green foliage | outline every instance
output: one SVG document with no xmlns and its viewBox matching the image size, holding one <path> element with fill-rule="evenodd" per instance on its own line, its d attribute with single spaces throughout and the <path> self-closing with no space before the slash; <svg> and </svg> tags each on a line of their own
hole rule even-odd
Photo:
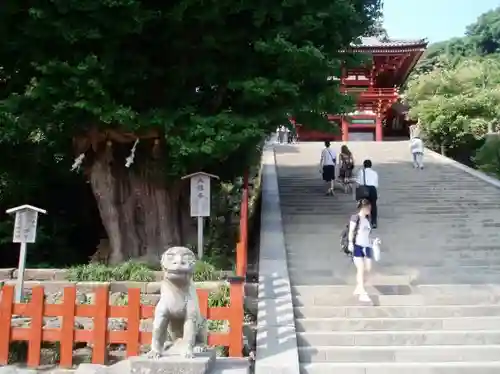
<svg viewBox="0 0 500 374">
<path fill-rule="evenodd" d="M 475 162 L 479 165 L 479 169 L 484 172 L 492 175 L 500 179 L 500 137 L 497 135 L 490 135 L 487 139 L 483 146 L 478 150 L 475 158 Z"/>
<path fill-rule="evenodd" d="M 209 281 L 220 280 L 221 278 L 221 272 L 213 265 L 207 262 L 203 261 L 197 261 L 195 265 L 195 269 L 193 279 L 196 282 Z"/>
<path fill-rule="evenodd" d="M 227 285 L 222 285 L 218 290 L 210 293 L 209 298 L 209 307 L 224 307 L 229 306 L 230 302 L 230 287 Z"/>
<path fill-rule="evenodd" d="M 449 40 L 436 43 L 430 45 L 414 71 L 414 75 L 420 75 L 431 71 L 436 68 L 452 68 L 465 59 L 476 56 L 486 56 L 492 54 L 500 53 L 500 6 L 483 14 L 472 24 L 467 27 L 465 36 L 453 38 Z"/>
<path fill-rule="evenodd" d="M 485 55 L 497 53 L 500 53 L 500 7 L 489 11 L 481 15 L 475 23 L 467 27 L 467 31 L 466 33 L 471 42 L 475 47 L 477 52 L 481 55 Z"/>
<path fill-rule="evenodd" d="M 494 123 L 500 114 L 500 60 L 495 57 L 489 57 L 464 60 L 454 68 L 444 69 L 436 69 L 409 82 L 407 94 L 408 100 L 412 106 L 411 115 L 420 119 L 428 144 L 432 147 L 438 149 L 442 146 L 451 151 L 467 147 L 475 147 L 488 131 L 490 124 Z"/>
<path fill-rule="evenodd" d="M 117 129 L 139 133 L 155 130 L 160 131 L 163 159 L 155 165 L 171 178 L 202 169 L 217 174 L 225 181 L 232 181 L 255 156 L 259 142 L 289 116 L 303 118 L 310 127 L 329 128 L 324 114 L 347 111 L 353 101 L 339 93 L 337 82 L 326 78 L 339 75 L 341 61 L 347 58 L 338 51 L 346 48 L 353 39 L 366 33 L 380 16 L 380 0 L 324 1 L 257 1 L 149 2 L 134 0 L 102 0 L 34 2 L 28 5 L 12 0 L 3 0 L 0 15 L 0 31 L 5 43 L 0 44 L 0 199 L 6 207 L 27 203 L 41 206 L 49 211 L 49 216 L 41 218 L 36 244 L 29 247 L 28 261 L 33 265 L 42 262 L 55 267 L 84 262 L 102 234 L 93 202 L 88 202 L 89 190 L 82 177 L 69 172 L 73 159 L 72 138 L 95 126 L 102 130 Z M 12 223 L 2 215 L 0 223 L 0 243 L 4 253 L 16 253 L 10 242 Z M 150 150 L 151 145 L 141 141 L 137 158 Z M 16 261 L 15 255 L 7 255 L 9 267 Z M 93 155 L 90 151 L 86 161 L 91 164 Z"/>
<path fill-rule="evenodd" d="M 469 165 L 478 167 L 490 173 L 496 173 L 496 155 L 498 143 L 491 141 L 485 142 L 485 134 L 496 131 L 500 114 L 500 21 L 500 7 L 480 16 L 476 22 L 467 28 L 466 36 L 431 45 L 419 64 L 408 85 L 407 98 L 412 107 L 411 116 L 419 119 L 426 137 L 427 144 L 436 149 L 445 148 L 447 155 Z"/>
<path fill-rule="evenodd" d="M 326 79 L 339 73 L 342 49 L 368 28 L 380 12 L 379 0 L 289 2 L 284 5 L 281 1 L 256 2 L 251 0 L 237 3 L 226 1 L 191 2 L 187 1 L 154 3 L 135 0 L 42 2 L 27 8 L 13 0 L 5 0 L 0 17 L 0 30 L 4 39 L 10 41 L 0 46 L 5 86 L 0 104 L 0 117 L 3 130 L 0 141 L 16 142 L 29 136 L 41 144 L 58 149 L 67 148 L 72 136 L 85 131 L 93 124 L 103 128 L 117 127 L 138 132 L 156 129 L 163 133 L 169 174 L 177 176 L 202 168 L 217 168 L 242 148 L 244 154 L 290 115 L 307 114 L 326 125 L 326 113 L 343 112 L 348 102 L 338 89 L 338 82 Z"/>
<path fill-rule="evenodd" d="M 147 265 L 136 261 L 128 261 L 116 266 L 109 266 L 102 264 L 97 264 L 93 263 L 84 265 L 80 265 L 69 268 L 67 279 L 73 282 L 93 281 L 96 282 L 127 281 L 150 282 L 155 280 L 153 269 Z M 202 261 L 197 261 L 193 278 L 195 282 L 212 281 L 220 280 L 222 276 L 220 270 L 210 263 Z"/>
<path fill-rule="evenodd" d="M 131 261 L 115 266 L 109 266 L 102 264 L 92 264 L 76 266 L 68 269 L 68 280 L 76 282 L 89 281 L 105 282 L 114 281 L 134 281 L 147 282 L 152 281 L 155 279 L 153 271 L 144 264 Z"/>
</svg>

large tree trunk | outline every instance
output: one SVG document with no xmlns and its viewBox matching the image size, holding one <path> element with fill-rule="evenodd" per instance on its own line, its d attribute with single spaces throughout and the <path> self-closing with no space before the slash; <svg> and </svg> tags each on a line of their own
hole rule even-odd
<svg viewBox="0 0 500 374">
<path fill-rule="evenodd" d="M 145 161 L 141 164 L 134 165 L 133 170 L 125 168 L 122 162 L 113 162 L 112 152 L 103 152 L 97 155 L 90 169 L 90 181 L 100 212 L 102 221 L 109 238 L 111 250 L 109 263 L 116 264 L 134 258 L 141 258 L 149 261 L 158 262 L 161 254 L 167 247 L 186 244 L 185 240 L 190 236 L 190 225 L 186 221 L 186 212 L 189 214 L 183 189 L 181 182 L 168 185 L 155 169 L 155 164 Z"/>
</svg>

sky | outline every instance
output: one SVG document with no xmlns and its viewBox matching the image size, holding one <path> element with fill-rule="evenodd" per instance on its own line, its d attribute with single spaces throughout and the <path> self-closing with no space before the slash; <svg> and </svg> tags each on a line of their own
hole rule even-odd
<svg viewBox="0 0 500 374">
<path fill-rule="evenodd" d="M 475 22 L 482 13 L 500 6 L 500 0 L 384 0 L 384 26 L 388 32 L 389 37 L 396 39 L 415 39 L 426 38 L 431 42 L 436 42 L 446 40 L 450 38 L 463 36 L 465 31 L 466 26 Z"/>
</svg>

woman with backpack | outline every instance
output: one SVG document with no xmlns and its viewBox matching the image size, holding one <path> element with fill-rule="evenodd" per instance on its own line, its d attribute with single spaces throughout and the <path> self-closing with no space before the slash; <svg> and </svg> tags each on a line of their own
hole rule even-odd
<svg viewBox="0 0 500 374">
<path fill-rule="evenodd" d="M 339 155 L 339 166 L 340 168 L 339 173 L 339 177 L 343 184 L 345 193 L 348 193 L 351 185 L 351 180 L 353 172 L 354 166 L 354 159 L 352 153 L 346 145 L 342 145 L 340 154 Z"/>
<path fill-rule="evenodd" d="M 376 244 L 378 249 L 380 242 L 379 238 L 372 240 L 370 236 L 372 229 L 370 220 L 371 204 L 368 199 L 363 199 L 358 202 L 358 213 L 352 216 L 349 223 L 348 234 L 348 250 L 352 256 L 354 264 L 356 268 L 356 287 L 354 291 L 354 295 L 358 296 L 360 302 L 372 302 L 365 288 L 365 282 L 367 274 L 371 271 L 374 254 L 373 246 Z"/>
</svg>

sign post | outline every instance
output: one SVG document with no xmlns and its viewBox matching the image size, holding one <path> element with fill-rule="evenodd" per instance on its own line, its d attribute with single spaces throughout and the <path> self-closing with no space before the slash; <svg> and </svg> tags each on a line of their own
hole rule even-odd
<svg viewBox="0 0 500 374">
<path fill-rule="evenodd" d="M 15 299 L 16 303 L 22 302 L 24 277 L 26 258 L 27 243 L 35 243 L 36 239 L 36 234 L 38 215 L 40 213 L 46 214 L 45 210 L 29 205 L 23 205 L 6 210 L 6 214 L 15 214 L 15 220 L 12 243 L 20 243 L 20 251 Z"/>
<path fill-rule="evenodd" d="M 210 184 L 211 178 L 218 179 L 220 178 L 214 175 L 202 172 L 192 173 L 181 178 L 182 180 L 189 179 L 190 181 L 190 213 L 191 217 L 197 217 L 197 235 L 198 233 L 197 247 L 198 259 L 202 260 L 203 254 L 203 235 L 204 217 L 210 217 L 211 199 Z"/>
</svg>

